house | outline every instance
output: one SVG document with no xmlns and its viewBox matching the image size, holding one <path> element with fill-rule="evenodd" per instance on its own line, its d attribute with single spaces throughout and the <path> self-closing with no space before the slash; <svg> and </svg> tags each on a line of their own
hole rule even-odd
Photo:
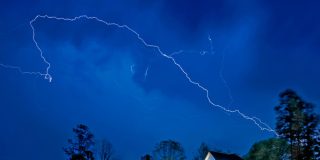
<svg viewBox="0 0 320 160">
<path fill-rule="evenodd" d="M 243 160 L 242 158 L 235 154 L 229 154 L 218 152 L 213 151 L 209 151 L 205 159 L 206 160 Z"/>
</svg>

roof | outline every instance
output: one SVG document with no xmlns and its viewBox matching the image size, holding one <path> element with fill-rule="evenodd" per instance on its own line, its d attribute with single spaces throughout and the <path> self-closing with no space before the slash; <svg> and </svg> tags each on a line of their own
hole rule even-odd
<svg viewBox="0 0 320 160">
<path fill-rule="evenodd" d="M 229 154 L 213 151 L 209 151 L 214 158 L 216 160 L 243 160 L 242 158 L 235 154 Z"/>
</svg>

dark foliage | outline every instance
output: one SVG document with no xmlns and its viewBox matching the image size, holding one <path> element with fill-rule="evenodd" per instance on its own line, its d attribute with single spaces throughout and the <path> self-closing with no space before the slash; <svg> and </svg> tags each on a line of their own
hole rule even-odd
<svg viewBox="0 0 320 160">
<path fill-rule="evenodd" d="M 113 155 L 114 153 L 112 145 L 108 140 L 104 139 L 99 143 L 98 150 L 98 155 L 100 159 L 101 160 L 109 160 L 113 159 Z"/>
<path fill-rule="evenodd" d="M 94 145 L 94 138 L 93 134 L 89 131 L 89 129 L 86 125 L 80 124 L 81 125 L 77 125 L 77 127 L 73 129 L 74 135 L 75 133 L 75 138 L 73 139 L 68 139 L 68 146 L 63 149 L 66 154 L 67 155 L 69 160 L 94 160 L 94 157 L 92 149 Z"/>
<path fill-rule="evenodd" d="M 154 152 L 154 160 L 184 160 L 186 159 L 183 147 L 182 148 L 181 144 L 175 141 L 169 140 L 164 140 L 166 141 L 161 141 L 160 143 L 156 145 Z"/>
<path fill-rule="evenodd" d="M 204 160 L 206 156 L 210 150 L 207 144 L 203 143 L 202 142 L 197 152 L 197 154 L 194 158 L 194 160 Z"/>
<path fill-rule="evenodd" d="M 317 140 L 319 136 L 319 132 L 317 132 L 319 121 L 319 117 L 314 111 L 314 105 L 306 102 L 299 97 L 294 91 L 290 90 L 286 90 L 280 94 L 280 104 L 274 108 L 277 114 L 276 129 L 281 138 L 285 139 L 289 142 L 291 159 L 298 160 L 309 160 L 316 159 L 317 153 L 315 150 L 319 147 Z"/>
<path fill-rule="evenodd" d="M 283 139 L 273 138 L 270 139 L 261 141 L 254 144 L 251 148 L 249 152 L 245 157 L 245 160 L 287 160 L 289 156 L 289 147 L 287 141 Z"/>
</svg>

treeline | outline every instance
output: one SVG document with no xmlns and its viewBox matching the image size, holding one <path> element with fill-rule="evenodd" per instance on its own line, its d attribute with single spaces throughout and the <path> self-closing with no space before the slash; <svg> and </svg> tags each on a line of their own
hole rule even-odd
<svg viewBox="0 0 320 160">
<path fill-rule="evenodd" d="M 262 141 L 257 143 L 253 145 L 248 154 L 245 158 L 247 160 L 270 160 L 274 159 L 285 160 L 320 160 L 320 139 L 319 116 L 314 110 L 315 106 L 311 103 L 305 101 L 292 90 L 289 89 L 279 94 L 279 104 L 274 108 L 276 113 L 276 131 L 278 135 L 277 137 Z"/>
<path fill-rule="evenodd" d="M 81 124 L 72 129 L 75 135 L 73 139 L 68 139 L 68 145 L 63 148 L 68 160 L 114 160 L 119 159 L 115 154 L 113 149 L 111 143 L 105 139 L 97 142 L 94 140 L 94 136 L 89 130 L 88 126 Z M 152 155 L 147 154 L 141 157 L 141 159 L 148 160 L 154 159 L 157 160 L 186 160 L 185 152 L 182 146 L 179 142 L 171 140 L 165 140 L 155 145 Z M 194 160 L 203 160 L 210 148 L 204 143 L 200 147 L 197 154 L 194 158 Z"/>
<path fill-rule="evenodd" d="M 292 90 L 286 90 L 279 95 L 279 104 L 274 108 L 276 113 L 276 131 L 278 135 L 272 138 L 255 143 L 244 157 L 245 160 L 320 160 L 320 140 L 319 115 L 314 110 L 314 105 L 305 101 Z M 114 160 L 118 159 L 115 155 L 114 151 L 110 142 L 106 140 L 96 141 L 94 140 L 94 136 L 86 125 L 81 124 L 76 126 L 73 130 L 75 137 L 68 140 L 68 145 L 63 149 L 68 159 L 69 160 Z M 185 160 L 186 158 L 184 149 L 180 143 L 172 140 L 165 140 L 156 144 L 152 153 L 142 156 L 141 159 L 148 160 Z M 192 159 L 195 160 L 204 160 L 207 154 L 210 150 L 209 146 L 204 143 L 202 143 Z"/>
</svg>

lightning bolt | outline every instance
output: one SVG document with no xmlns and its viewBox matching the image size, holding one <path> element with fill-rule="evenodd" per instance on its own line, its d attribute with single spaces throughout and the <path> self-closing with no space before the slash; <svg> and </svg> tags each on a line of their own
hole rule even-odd
<svg viewBox="0 0 320 160">
<path fill-rule="evenodd" d="M 198 82 L 193 80 L 191 77 L 179 63 L 174 59 L 172 54 L 170 55 L 163 52 L 160 46 L 148 43 L 142 38 L 140 34 L 128 26 L 112 22 L 108 22 L 98 18 L 98 17 L 84 15 L 78 16 L 71 18 L 60 17 L 44 15 L 38 15 L 29 22 L 30 26 L 32 30 L 32 38 L 35 45 L 38 50 L 43 61 L 47 66 L 44 73 L 40 72 L 27 72 L 23 71 L 20 67 L 1 64 L 2 67 L 8 68 L 15 69 L 24 74 L 33 74 L 41 76 L 48 80 L 50 82 L 52 81 L 52 77 L 49 72 L 51 65 L 46 59 L 43 54 L 42 50 L 39 46 L 36 40 L 35 35 L 35 29 L 33 23 L 38 19 L 46 19 L 72 22 L 81 19 L 93 20 L 104 24 L 107 26 L 114 26 L 125 30 L 130 32 L 146 47 L 155 49 L 160 55 L 169 60 L 177 67 L 177 69 L 181 71 L 190 84 L 197 86 L 205 95 L 208 102 L 211 106 L 216 107 L 226 112 L 233 113 L 240 115 L 241 117 L 254 123 L 260 130 L 265 131 L 271 132 L 278 136 L 277 132 L 268 125 L 262 121 L 258 118 L 253 116 L 249 116 L 243 113 L 237 109 L 233 110 L 229 109 L 221 105 L 217 104 L 216 105 L 210 97 L 209 90 Z M 210 36 L 207 36 L 211 44 L 212 40 Z M 147 73 L 148 69 L 144 72 Z M 178 53 L 180 52 L 175 52 Z"/>
<path fill-rule="evenodd" d="M 134 70 L 135 66 L 133 63 L 130 67 L 130 70 L 133 75 L 135 72 L 135 68 Z"/>
<path fill-rule="evenodd" d="M 26 74 L 33 75 L 43 76 L 46 77 L 46 74 L 45 73 L 37 72 L 32 72 L 24 71 L 21 69 L 22 68 L 18 66 L 8 65 L 0 63 L 0 66 L 4 68 L 16 70 L 22 74 Z M 51 83 L 51 79 L 49 79 L 50 81 Z"/>
<path fill-rule="evenodd" d="M 232 95 L 230 87 L 227 82 L 223 75 L 224 67 L 224 63 L 225 55 L 226 47 L 223 51 L 222 55 L 221 66 L 220 64 L 221 68 L 220 66 L 219 76 L 225 87 L 226 89 L 227 87 L 227 91 L 229 96 L 230 101 L 228 106 L 231 106 L 233 104 L 234 100 L 233 96 Z"/>
<path fill-rule="evenodd" d="M 34 43 L 36 47 L 40 53 L 40 56 L 45 64 L 47 65 L 46 70 L 46 71 L 42 76 L 50 82 L 52 81 L 52 77 L 49 73 L 49 72 L 51 65 L 46 59 L 43 55 L 43 51 L 42 50 L 39 46 L 35 38 L 35 30 L 33 24 L 37 19 L 38 17 L 39 19 L 40 15 L 37 15 L 36 17 L 29 22 L 30 26 L 32 29 L 32 38 Z"/>
<path fill-rule="evenodd" d="M 180 54 L 185 53 L 196 53 L 201 55 L 202 56 L 206 54 L 207 53 L 209 52 L 204 50 L 202 51 L 194 51 L 190 50 L 192 51 L 188 50 L 178 50 L 180 51 L 176 51 L 170 54 L 171 57 L 173 57 Z"/>
<path fill-rule="evenodd" d="M 228 84 L 228 83 L 224 77 L 223 73 L 224 71 L 224 67 L 225 53 L 227 48 L 226 46 L 223 50 L 222 54 L 222 58 L 221 58 L 219 74 L 220 79 L 227 90 L 230 101 L 228 105 L 229 106 L 231 106 L 233 104 L 234 100 L 230 87 Z M 202 56 L 209 52 L 209 51 L 204 50 L 202 51 L 190 51 L 180 50 L 175 52 L 174 52 L 170 54 L 171 57 L 175 57 L 177 55 L 185 53 L 191 53 L 200 54 Z M 215 53 L 213 45 L 213 39 L 215 38 L 211 38 L 211 37 L 210 33 L 207 38 L 208 38 L 210 48 L 210 53 L 213 55 L 215 55 Z M 214 36 L 216 35 L 215 33 Z"/>
<path fill-rule="evenodd" d="M 148 75 L 149 67 L 147 67 L 144 74 L 144 79 L 145 81 Z"/>
<path fill-rule="evenodd" d="M 209 33 L 208 38 L 210 44 L 210 48 L 211 54 L 215 55 L 213 54 L 215 54 L 213 46 L 212 38 L 211 37 Z M 214 35 L 215 37 L 215 34 Z"/>
<path fill-rule="evenodd" d="M 179 51 L 174 52 L 169 55 L 172 57 L 176 55 L 178 55 L 184 52 L 183 50 L 179 50 Z"/>
</svg>

